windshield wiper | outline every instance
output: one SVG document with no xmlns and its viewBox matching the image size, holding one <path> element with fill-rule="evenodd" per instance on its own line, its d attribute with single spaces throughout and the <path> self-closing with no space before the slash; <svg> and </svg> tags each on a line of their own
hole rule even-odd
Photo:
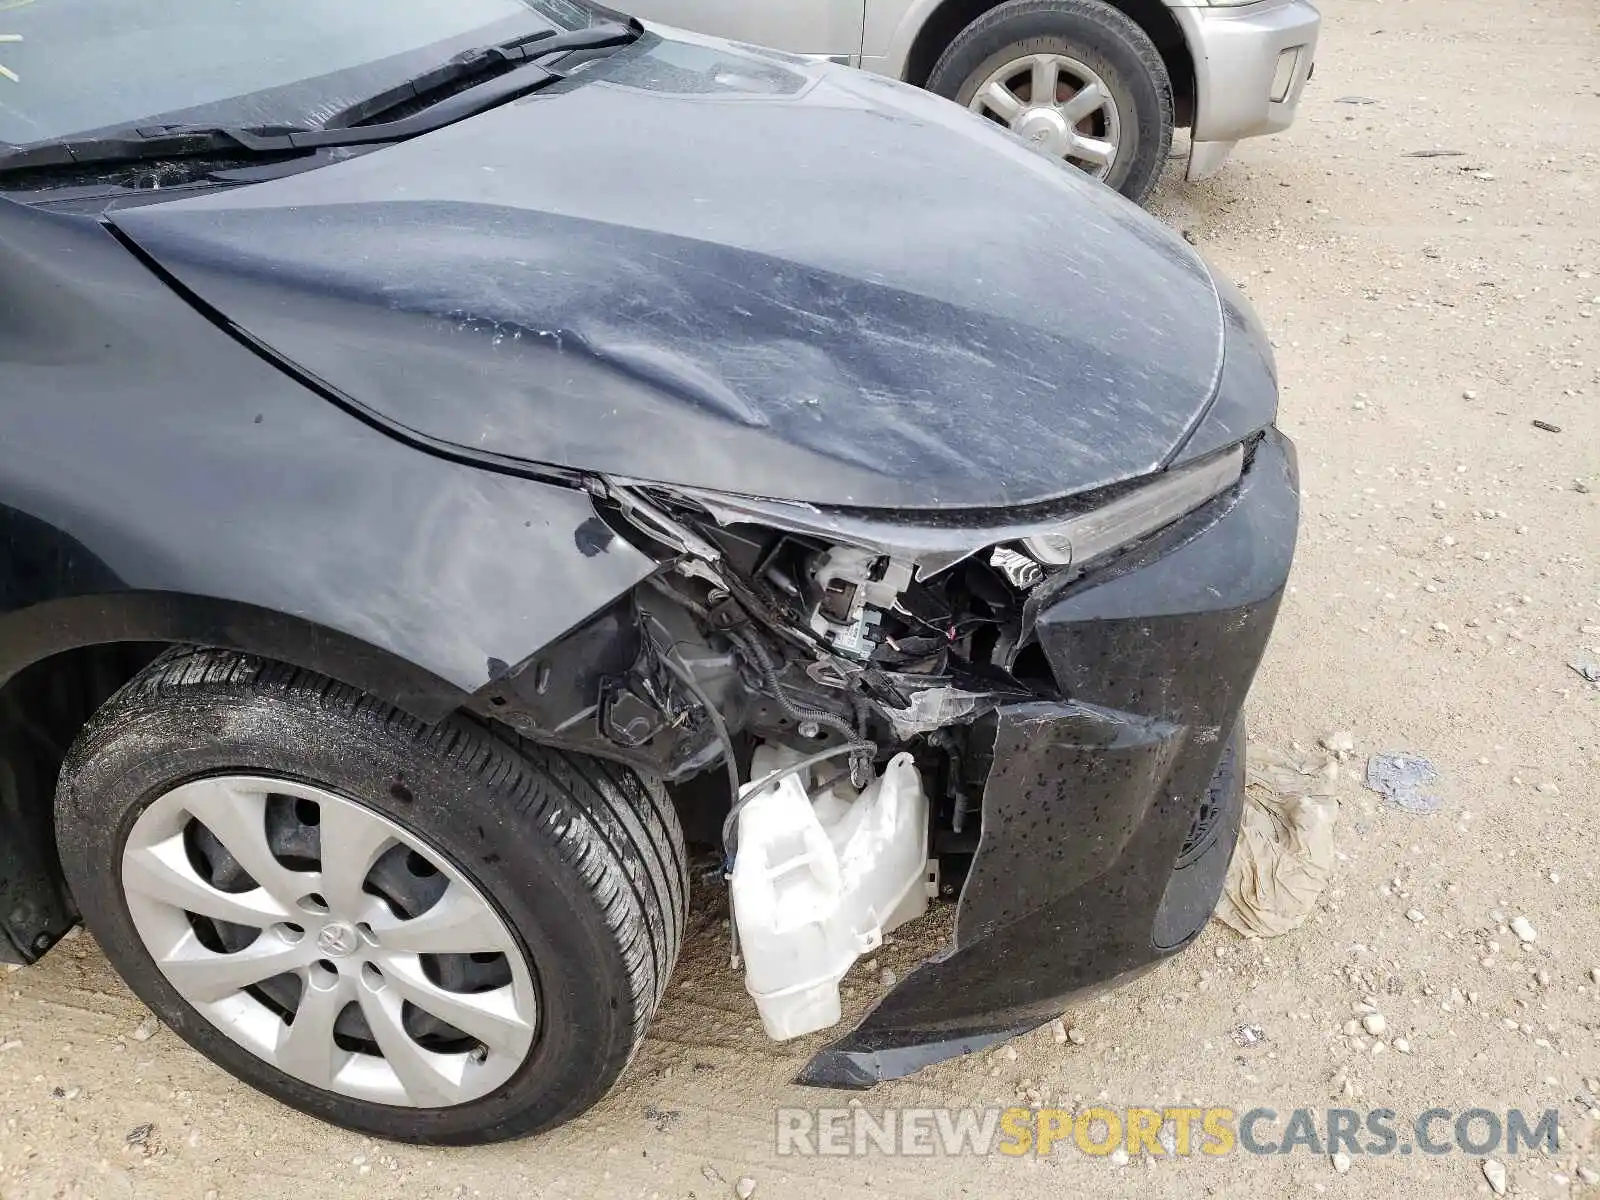
<svg viewBox="0 0 1600 1200">
<path fill-rule="evenodd" d="M 135 127 L 96 137 L 36 143 L 0 153 L 0 172 L 121 163 L 213 155 L 234 158 L 271 158 L 330 147 L 381 144 L 430 132 L 489 109 L 564 77 L 538 64 L 539 59 L 630 42 L 639 35 L 640 26 L 610 23 L 581 30 L 533 37 L 483 48 L 342 111 L 319 129 L 287 125 L 256 127 L 161 125 Z M 425 105 L 417 112 L 384 122 L 372 119 L 402 106 Z"/>
<path fill-rule="evenodd" d="M 636 39 L 643 30 L 635 23 L 610 22 L 583 29 L 563 32 L 546 31 L 470 51 L 438 67 L 337 112 L 323 123 L 324 130 L 364 125 L 395 109 L 428 102 L 430 97 L 447 95 L 479 76 L 487 78 L 504 73 L 519 64 L 575 52 L 624 45 Z"/>
</svg>

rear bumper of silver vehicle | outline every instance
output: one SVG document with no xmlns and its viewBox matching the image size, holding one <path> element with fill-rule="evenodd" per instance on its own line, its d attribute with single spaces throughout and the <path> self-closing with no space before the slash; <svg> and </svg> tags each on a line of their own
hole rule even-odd
<svg viewBox="0 0 1600 1200">
<path fill-rule="evenodd" d="M 1188 179 L 1203 179 L 1218 170 L 1237 140 L 1281 131 L 1292 123 L 1307 80 L 1312 73 L 1321 17 L 1310 0 L 1260 0 L 1256 3 L 1233 6 L 1175 7 L 1172 12 L 1182 28 L 1194 59 L 1196 104 Z"/>
</svg>

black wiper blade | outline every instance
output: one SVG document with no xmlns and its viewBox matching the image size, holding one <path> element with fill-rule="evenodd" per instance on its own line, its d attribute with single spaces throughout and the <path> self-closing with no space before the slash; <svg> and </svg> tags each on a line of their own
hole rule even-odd
<svg viewBox="0 0 1600 1200">
<path fill-rule="evenodd" d="M 325 129 L 346 128 L 368 123 L 396 109 L 427 102 L 432 95 L 447 95 L 478 77 L 490 78 L 522 63 L 535 62 L 564 54 L 628 44 L 639 36 L 643 28 L 634 22 L 608 22 L 596 26 L 564 32 L 545 31 L 466 52 L 447 63 L 339 111 L 323 123 Z"/>
<path fill-rule="evenodd" d="M 142 126 L 90 138 L 72 138 L 31 144 L 0 153 L 0 172 L 82 165 L 132 162 L 213 154 L 237 154 L 249 156 L 259 152 L 247 142 L 276 142 L 295 131 L 295 127 L 279 126 L 244 129 L 191 126 Z"/>
<path fill-rule="evenodd" d="M 635 24 L 609 23 L 577 31 L 544 35 L 488 47 L 341 112 L 320 129 L 286 125 L 255 127 L 162 125 L 134 127 L 101 136 L 36 143 L 0 153 L 0 173 L 214 155 L 236 158 L 268 158 L 331 147 L 380 144 L 429 132 L 488 109 L 562 78 L 538 64 L 537 59 L 631 42 L 643 29 Z M 445 97 L 416 113 L 397 119 L 375 123 L 373 117 L 426 99 L 434 93 Z"/>
</svg>

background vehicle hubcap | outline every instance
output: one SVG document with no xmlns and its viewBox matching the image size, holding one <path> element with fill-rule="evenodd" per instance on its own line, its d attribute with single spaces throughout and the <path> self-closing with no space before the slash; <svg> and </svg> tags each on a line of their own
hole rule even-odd
<svg viewBox="0 0 1600 1200">
<path fill-rule="evenodd" d="M 1120 146 L 1121 116 L 1109 88 L 1097 73 L 1077 60 L 1062 54 L 1035 54 L 1012 60 L 988 76 L 974 92 L 969 108 L 1007 126 L 1042 153 L 1067 160 L 1098 178 L 1108 175 Z"/>
<path fill-rule="evenodd" d="M 138 934 L 167 982 L 222 1032 L 283 1072 L 319 1088 L 368 1101 L 410 1107 L 442 1107 L 469 1102 L 500 1087 L 518 1070 L 534 1043 L 538 999 L 531 968 L 507 925 L 482 894 L 439 851 L 374 811 L 323 789 L 265 777 L 229 776 L 190 782 L 159 797 L 136 820 L 121 857 L 123 891 Z"/>
</svg>

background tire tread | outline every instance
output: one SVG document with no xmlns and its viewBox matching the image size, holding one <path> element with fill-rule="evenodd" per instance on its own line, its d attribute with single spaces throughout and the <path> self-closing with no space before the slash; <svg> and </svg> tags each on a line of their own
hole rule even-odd
<svg viewBox="0 0 1600 1200">
<path fill-rule="evenodd" d="M 1062 18 L 1098 31 L 1090 48 L 1103 57 L 1112 46 L 1131 54 L 1155 92 L 1154 112 L 1129 115 L 1139 122 L 1139 146 L 1129 171 L 1117 187 L 1129 199 L 1142 204 L 1157 183 L 1170 153 L 1175 117 L 1173 91 L 1168 70 L 1153 40 L 1135 20 L 1103 0 L 1008 0 L 983 14 L 963 29 L 938 58 L 926 84 L 928 89 L 953 100 L 977 63 L 1010 42 L 1043 36 L 1068 36 L 1046 32 L 1038 22 Z M 973 58 L 965 68 L 956 66 L 962 58 Z M 1038 31 L 1020 34 L 1015 31 L 1031 26 Z M 988 47 L 974 56 L 975 47 Z"/>
</svg>

